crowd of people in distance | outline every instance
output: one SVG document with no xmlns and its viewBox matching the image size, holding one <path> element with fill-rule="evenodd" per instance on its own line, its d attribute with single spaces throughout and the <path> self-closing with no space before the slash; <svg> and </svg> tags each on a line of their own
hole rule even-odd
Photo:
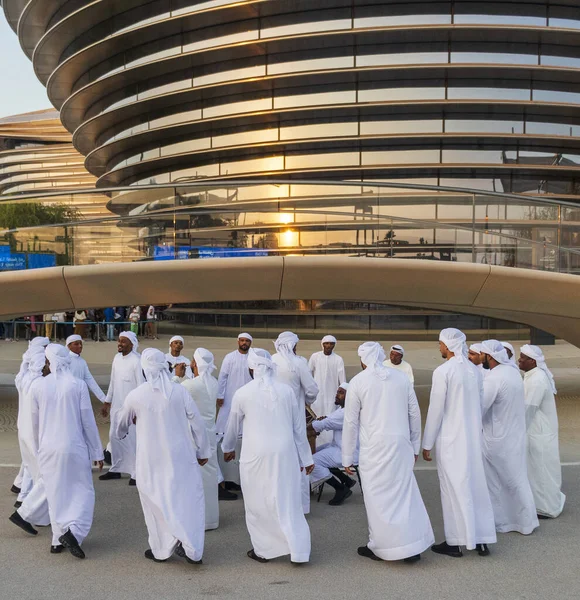
<svg viewBox="0 0 580 600">
<path fill-rule="evenodd" d="M 298 336 L 287 330 L 274 341 L 275 354 L 254 346 L 250 333 L 239 334 L 236 347 L 223 360 L 218 378 L 213 353 L 198 347 L 190 360 L 183 355 L 184 338 L 172 336 L 167 354 L 150 347 L 139 353 L 139 341 L 135 331 L 120 331 L 107 394 L 99 388 L 82 356 L 83 338 L 73 333 L 62 346 L 40 336 L 31 340 L 15 382 L 19 396 L 18 435 L 23 464 L 11 490 L 19 495 L 10 521 L 30 535 L 37 535 L 36 526 L 52 526 L 51 554 L 68 550 L 74 557 L 85 558 L 83 543 L 91 528 L 95 501 L 92 466 L 110 465 L 99 481 L 120 480 L 125 473 L 138 491 L 150 542 L 144 557 L 160 563 L 175 555 L 194 565 L 203 563 L 205 531 L 219 527 L 219 501 L 233 501 L 243 494 L 246 523 L 252 545 L 246 556 L 260 563 L 288 554 L 292 563 L 301 564 L 310 560 L 311 540 L 307 518 L 312 494 L 327 484 L 335 490 L 329 505 L 339 506 L 350 497 L 359 476 L 368 523 L 368 542 L 358 548 L 358 555 L 377 561 L 418 562 L 425 551 L 461 558 L 464 548 L 487 557 L 498 533 L 532 534 L 541 519 L 557 518 L 564 509 L 554 379 L 540 347 L 523 345 L 517 363 L 513 346 L 491 339 L 467 348 L 465 334 L 453 328 L 440 331 L 439 351 L 444 362 L 433 372 L 429 406 L 423 433 L 412 368 L 401 345 L 392 345 L 388 359 L 380 343 L 366 342 L 358 347 L 361 369 L 348 383 L 343 359 L 334 351 L 338 340 L 331 335 L 323 337 L 320 350 L 307 359 L 297 354 Z M 431 524 L 413 469 L 420 454 L 429 463 L 436 456 L 445 538 L 436 545 Z M 90 391 L 102 404 L 102 414 L 110 418 L 109 443 L 103 450 L 90 400 Z"/>
</svg>

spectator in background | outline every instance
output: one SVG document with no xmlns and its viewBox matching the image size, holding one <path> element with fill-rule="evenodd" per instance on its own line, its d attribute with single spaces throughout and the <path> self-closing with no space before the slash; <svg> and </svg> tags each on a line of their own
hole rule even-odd
<svg viewBox="0 0 580 600">
<path fill-rule="evenodd" d="M 133 307 L 129 316 L 130 326 L 132 332 L 136 335 L 138 335 L 139 330 L 140 312 L 139 307 Z"/>
<path fill-rule="evenodd" d="M 147 311 L 146 316 L 147 321 L 146 322 L 146 337 L 150 339 L 157 339 L 156 324 L 156 311 L 154 306 L 150 305 Z"/>
<path fill-rule="evenodd" d="M 75 311 L 67 311 L 66 313 L 63 339 L 64 339 L 74 334 L 74 319 Z"/>
<path fill-rule="evenodd" d="M 125 307 L 115 307 L 117 317 L 116 315 L 115 319 L 117 323 L 117 329 L 116 333 L 117 337 L 122 332 L 125 330 L 125 324 L 127 317 L 127 313 Z"/>
<path fill-rule="evenodd" d="M 74 322 L 74 334 L 79 335 L 85 340 L 86 334 L 86 328 L 85 321 L 87 321 L 87 313 L 83 310 L 75 311 L 73 320 Z"/>
<path fill-rule="evenodd" d="M 43 319 L 45 322 L 45 336 L 49 338 L 50 339 L 52 339 L 54 330 L 54 327 L 53 314 L 45 314 L 43 315 Z"/>
<path fill-rule="evenodd" d="M 104 308 L 104 319 L 106 323 L 106 337 L 107 341 L 115 341 L 115 326 L 114 324 L 116 312 L 114 307 Z"/>
<path fill-rule="evenodd" d="M 54 317 L 56 318 L 56 338 L 60 341 L 66 338 L 66 327 L 65 322 L 67 318 L 67 312 L 58 312 L 60 313 L 55 313 Z"/>
</svg>

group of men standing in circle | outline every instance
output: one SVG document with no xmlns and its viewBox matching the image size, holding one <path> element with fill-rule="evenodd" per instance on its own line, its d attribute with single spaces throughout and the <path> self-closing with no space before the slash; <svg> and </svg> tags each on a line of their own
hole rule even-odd
<svg viewBox="0 0 580 600">
<path fill-rule="evenodd" d="M 523 382 L 510 345 L 492 339 L 467 349 L 463 332 L 447 328 L 440 333 L 440 353 L 445 362 L 435 370 L 425 428 L 421 444 L 421 416 L 411 368 L 400 345 L 391 346 L 389 360 L 380 344 L 368 341 L 357 348 L 362 370 L 347 383 L 343 359 L 335 353 L 336 339 L 327 335 L 309 361 L 297 354 L 298 335 L 284 331 L 274 342 L 276 354 L 252 347 L 252 335 L 240 333 L 236 349 L 225 357 L 217 380 L 213 353 L 198 347 L 190 361 L 182 355 L 184 339 L 174 335 L 167 354 L 151 347 L 138 354 L 138 337 L 132 332 L 121 332 L 106 397 L 95 382 L 81 354 L 82 339 L 72 335 L 63 347 L 40 337 L 31 342 L 16 380 L 19 397 L 19 439 L 23 462 L 23 479 L 14 483 L 20 494 L 11 521 L 29 534 L 36 535 L 35 525 L 52 525 L 52 554 L 67 549 L 76 557 L 85 558 L 81 546 L 90 529 L 95 509 L 91 461 L 102 469 L 104 456 L 89 398 L 89 388 L 103 402 L 102 413 L 110 418 L 109 447 L 111 468 L 98 479 L 119 480 L 124 472 L 138 489 L 150 540 L 144 557 L 160 563 L 175 555 L 194 565 L 202 562 L 205 530 L 219 527 L 219 500 L 235 500 L 241 490 L 252 547 L 246 554 L 258 563 L 289 554 L 293 564 L 308 562 L 311 550 L 310 531 L 304 515 L 309 513 L 311 490 L 327 483 L 336 491 L 329 505 L 341 505 L 352 493 L 355 470 L 359 473 L 369 525 L 369 541 L 358 549 L 359 555 L 375 560 L 417 562 L 428 547 L 437 553 L 460 558 L 463 547 L 485 557 L 498 532 L 533 533 L 539 518 L 556 518 L 563 509 L 554 380 L 539 347 L 523 345 L 518 365 L 526 374 Z M 437 544 L 413 470 L 420 452 L 428 463 L 436 453 L 446 540 Z M 306 405 L 319 417 L 306 424 Z M 314 454 L 308 440 L 308 433 L 318 438 Z"/>
</svg>

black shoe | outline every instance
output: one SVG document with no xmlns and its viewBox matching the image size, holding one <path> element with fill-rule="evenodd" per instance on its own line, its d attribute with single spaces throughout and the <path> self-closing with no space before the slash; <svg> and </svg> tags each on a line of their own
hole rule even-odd
<svg viewBox="0 0 580 600">
<path fill-rule="evenodd" d="M 236 500 L 238 499 L 238 495 L 234 493 L 227 490 L 220 485 L 219 487 L 218 485 L 218 500 L 223 501 L 231 501 Z"/>
<path fill-rule="evenodd" d="M 342 504 L 346 499 L 352 495 L 352 491 L 347 487 L 345 486 L 341 489 L 337 490 L 334 497 L 329 501 L 329 505 L 333 506 L 337 506 Z"/>
<path fill-rule="evenodd" d="M 383 559 L 381 559 L 377 556 L 365 545 L 366 546 L 362 546 L 357 549 L 357 553 L 361 556 L 377 561 L 381 561 Z"/>
<path fill-rule="evenodd" d="M 75 557 L 81 559 L 85 559 L 85 554 L 78 542 L 76 538 L 69 529 L 59 538 L 59 542 Z"/>
<path fill-rule="evenodd" d="M 111 465 L 112 463 L 111 453 L 107 450 L 105 450 L 104 453 L 104 461 L 107 465 Z"/>
<path fill-rule="evenodd" d="M 408 563 L 413 563 L 417 562 L 421 560 L 421 556 L 422 555 L 419 554 L 403 559 L 403 562 Z"/>
<path fill-rule="evenodd" d="M 537 514 L 537 518 L 540 520 L 546 520 L 552 518 L 546 515 L 541 514 Z"/>
<path fill-rule="evenodd" d="M 12 485 L 10 491 L 15 494 L 20 494 L 21 490 L 22 489 L 16 486 L 17 485 Z"/>
<path fill-rule="evenodd" d="M 353 479 L 344 473 L 344 472 L 337 468 L 331 468 L 330 471 L 342 484 L 346 486 L 350 489 L 357 483 L 355 479 Z"/>
<path fill-rule="evenodd" d="M 463 556 L 460 546 L 452 546 L 448 545 L 446 541 L 445 541 L 440 544 L 434 545 L 431 548 L 432 551 L 436 553 L 446 555 L 452 557 L 458 558 Z"/>
<path fill-rule="evenodd" d="M 181 541 L 176 548 L 175 550 L 175 554 L 180 557 L 185 559 L 188 563 L 198 565 L 203 564 L 201 559 L 198 561 L 193 560 L 188 557 L 183 547 Z"/>
<path fill-rule="evenodd" d="M 20 516 L 18 512 L 15 511 L 9 518 L 11 522 L 22 529 L 27 533 L 31 535 L 37 535 L 38 532 L 34 528 L 30 523 L 26 521 Z"/>
<path fill-rule="evenodd" d="M 121 479 L 121 475 L 120 473 L 108 471 L 108 472 L 103 474 L 99 476 L 99 480 L 104 480 L 102 481 L 117 479 Z"/>
<path fill-rule="evenodd" d="M 136 480 L 134 478 L 130 478 L 129 481 L 128 485 L 131 486 L 136 486 Z"/>
<path fill-rule="evenodd" d="M 21 501 L 17 501 L 14 503 L 14 507 L 17 509 L 21 507 L 22 506 L 22 502 Z"/>
<path fill-rule="evenodd" d="M 488 548 L 487 544 L 476 544 L 476 551 L 478 552 L 479 556 L 489 556 L 490 554 L 489 548 Z"/>
<path fill-rule="evenodd" d="M 152 549 L 147 549 L 144 554 L 145 558 L 152 560 L 155 562 L 159 563 L 166 562 L 166 559 L 156 559 L 151 550 Z"/>
<path fill-rule="evenodd" d="M 236 482 L 226 481 L 224 484 L 226 490 L 231 491 L 237 492 L 241 491 L 241 486 L 235 483 Z"/>
<path fill-rule="evenodd" d="M 259 556 L 255 553 L 254 549 L 252 549 L 247 552 L 247 556 L 253 560 L 254 560 L 261 563 L 267 563 L 268 561 L 269 560 Z"/>
<path fill-rule="evenodd" d="M 64 546 L 62 545 L 52 545 L 50 549 L 50 553 L 53 554 L 59 554 L 63 552 L 64 548 Z"/>
</svg>

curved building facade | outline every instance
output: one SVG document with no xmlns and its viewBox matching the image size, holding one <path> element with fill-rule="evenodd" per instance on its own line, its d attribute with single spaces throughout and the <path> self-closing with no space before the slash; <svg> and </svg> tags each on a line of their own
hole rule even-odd
<svg viewBox="0 0 580 600">
<path fill-rule="evenodd" d="M 580 195 L 580 13 L 577 0 L 428 1 L 328 0 L 249 0 L 244 2 L 179 0 L 3 0 L 3 10 L 68 130 L 100 187 L 182 183 L 195 180 L 255 178 L 338 179 L 370 182 L 379 180 L 578 199 Z"/>
</svg>

